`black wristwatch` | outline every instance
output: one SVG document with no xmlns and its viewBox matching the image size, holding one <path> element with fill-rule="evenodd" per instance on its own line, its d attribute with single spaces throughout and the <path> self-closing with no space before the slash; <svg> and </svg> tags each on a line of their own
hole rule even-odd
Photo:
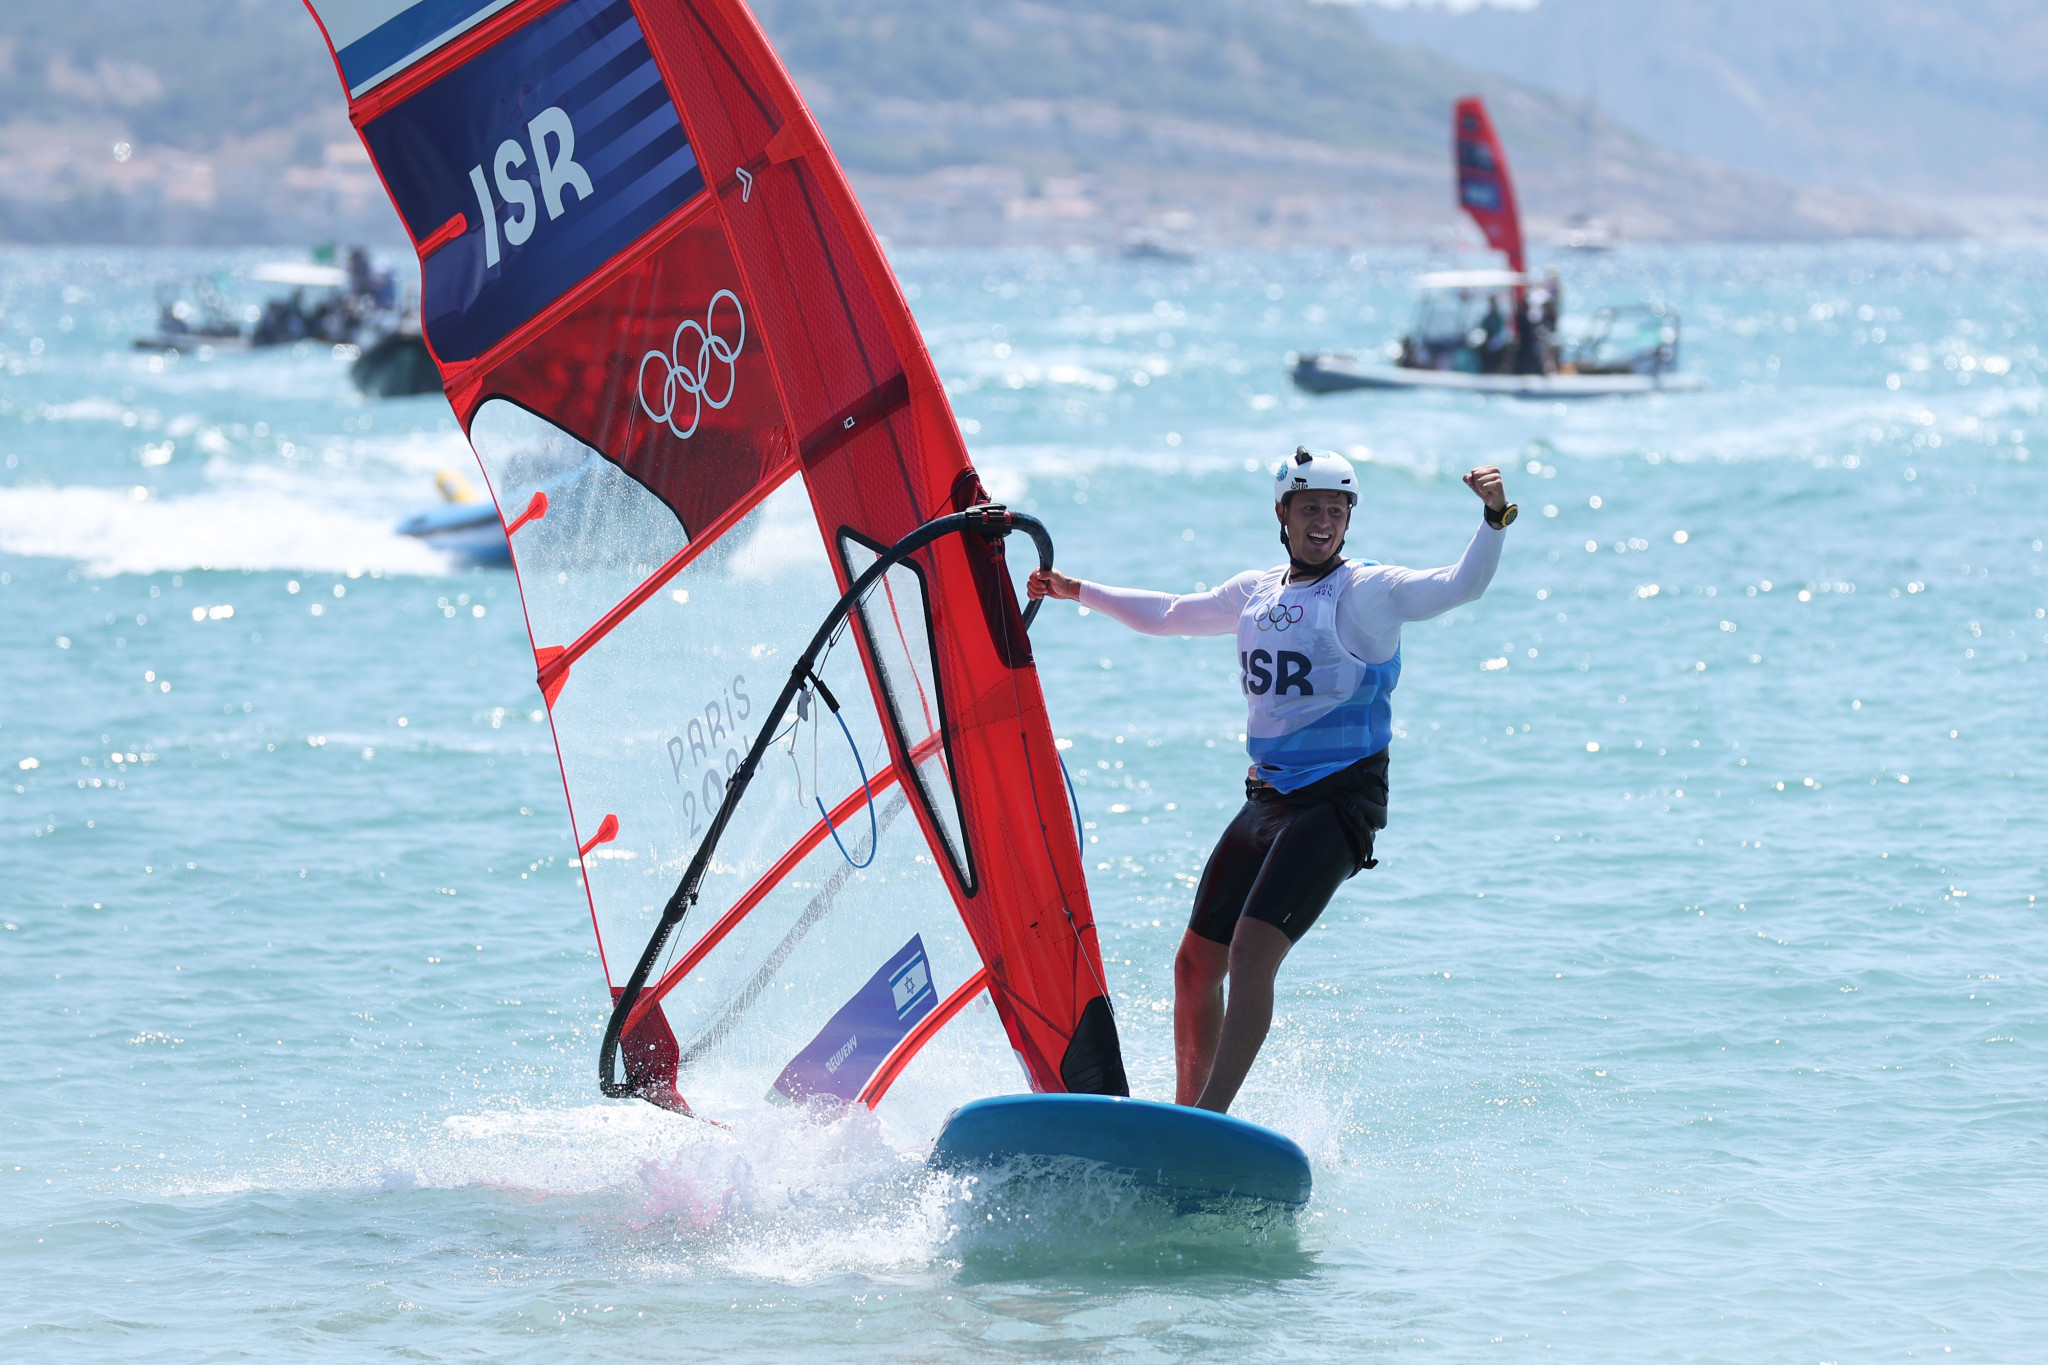
<svg viewBox="0 0 2048 1365">
<path fill-rule="evenodd" d="M 1510 503 L 1498 512 L 1489 505 L 1484 508 L 1484 517 L 1487 525 L 1495 529 L 1504 529 L 1516 520 L 1519 510 L 1516 504 Z"/>
</svg>

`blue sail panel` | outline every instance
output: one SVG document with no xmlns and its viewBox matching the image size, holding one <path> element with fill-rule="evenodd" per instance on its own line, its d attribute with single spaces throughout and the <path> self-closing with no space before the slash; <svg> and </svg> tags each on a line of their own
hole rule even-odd
<svg viewBox="0 0 2048 1365">
<path fill-rule="evenodd" d="M 883 965 L 785 1068 L 772 1088 L 784 1098 L 799 1102 L 818 1096 L 830 1095 L 850 1104 L 887 1056 L 915 1025 L 936 1007 L 938 1000 L 921 937 L 916 935 Z"/>
<path fill-rule="evenodd" d="M 703 190 L 704 178 L 628 0 L 574 0 L 550 11 L 363 126 L 363 136 L 414 239 L 427 242 L 460 218 L 460 230 L 423 259 L 422 316 L 427 337 L 443 363 L 474 360 Z"/>
</svg>

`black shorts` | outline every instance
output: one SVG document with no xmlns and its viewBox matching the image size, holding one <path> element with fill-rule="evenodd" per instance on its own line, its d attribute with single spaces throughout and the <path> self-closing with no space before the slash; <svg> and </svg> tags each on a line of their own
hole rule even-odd
<svg viewBox="0 0 2048 1365">
<path fill-rule="evenodd" d="M 1189 930 L 1218 944 L 1229 944 L 1241 916 L 1273 924 L 1297 943 L 1320 915 L 1337 888 L 1358 871 L 1373 866 L 1373 834 L 1386 825 L 1388 752 L 1384 750 L 1290 794 L 1247 780 L 1247 802 L 1223 833 L 1208 860 L 1195 895 Z"/>
</svg>

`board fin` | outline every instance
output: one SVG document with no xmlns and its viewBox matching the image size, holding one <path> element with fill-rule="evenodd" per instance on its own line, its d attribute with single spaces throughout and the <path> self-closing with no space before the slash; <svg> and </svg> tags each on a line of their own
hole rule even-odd
<svg viewBox="0 0 2048 1365">
<path fill-rule="evenodd" d="M 1060 1063 L 1061 1078 L 1069 1093 L 1128 1096 L 1130 1089 L 1122 1059 L 1112 1010 L 1107 995 L 1097 995 L 1084 1008 Z"/>
</svg>

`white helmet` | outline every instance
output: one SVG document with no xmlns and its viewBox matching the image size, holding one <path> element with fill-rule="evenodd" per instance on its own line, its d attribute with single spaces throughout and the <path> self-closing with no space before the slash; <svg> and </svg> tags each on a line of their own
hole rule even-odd
<svg viewBox="0 0 2048 1365">
<path fill-rule="evenodd" d="M 1358 502 L 1358 485 L 1352 465 L 1342 456 L 1331 450 L 1312 451 L 1303 444 L 1275 470 L 1274 497 L 1276 504 L 1284 503 L 1290 493 L 1312 490 L 1346 493 L 1353 508 Z"/>
</svg>

